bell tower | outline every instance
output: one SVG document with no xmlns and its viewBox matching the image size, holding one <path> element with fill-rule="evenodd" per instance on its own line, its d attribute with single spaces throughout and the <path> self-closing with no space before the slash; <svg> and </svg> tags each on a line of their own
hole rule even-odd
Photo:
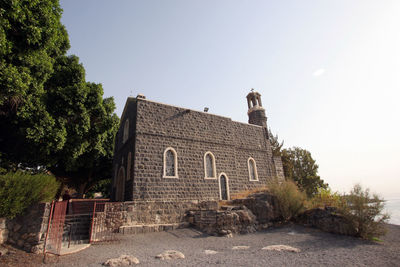
<svg viewBox="0 0 400 267">
<path fill-rule="evenodd" d="M 267 118 L 265 114 L 265 110 L 262 106 L 261 99 L 261 94 L 251 89 L 251 92 L 247 95 L 248 111 L 249 121 L 248 119 L 249 124 L 252 124 L 261 126 L 265 128 L 267 128 Z"/>
</svg>

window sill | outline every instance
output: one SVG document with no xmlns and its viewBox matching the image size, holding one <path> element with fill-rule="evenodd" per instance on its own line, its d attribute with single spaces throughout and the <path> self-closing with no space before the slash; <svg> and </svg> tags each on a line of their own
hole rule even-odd
<svg viewBox="0 0 400 267">
<path fill-rule="evenodd" d="M 163 178 L 172 179 L 177 179 L 180 177 L 176 176 L 163 176 Z"/>
</svg>

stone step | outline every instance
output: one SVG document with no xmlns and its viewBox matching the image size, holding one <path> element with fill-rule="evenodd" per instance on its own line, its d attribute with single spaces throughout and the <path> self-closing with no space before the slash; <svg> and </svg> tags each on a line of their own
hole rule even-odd
<svg viewBox="0 0 400 267">
<path fill-rule="evenodd" d="M 185 228 L 189 226 L 188 223 L 177 223 L 173 224 L 157 224 L 137 225 L 131 225 L 123 226 L 119 227 L 119 233 L 126 234 L 138 234 L 155 232 L 166 231 L 172 230 L 180 228 Z"/>
</svg>

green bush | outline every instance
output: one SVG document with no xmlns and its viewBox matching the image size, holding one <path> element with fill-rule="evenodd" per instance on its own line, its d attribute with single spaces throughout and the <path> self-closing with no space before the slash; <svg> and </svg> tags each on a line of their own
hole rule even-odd
<svg viewBox="0 0 400 267">
<path fill-rule="evenodd" d="M 344 199 L 340 194 L 336 192 L 332 192 L 330 188 L 325 189 L 323 188 L 319 188 L 317 193 L 310 199 L 307 202 L 307 209 L 321 208 L 330 207 L 334 207 L 338 208 L 343 206 L 345 203 L 344 204 Z"/>
<path fill-rule="evenodd" d="M 292 181 L 280 181 L 276 180 L 271 183 L 268 187 L 271 193 L 276 196 L 278 209 L 281 215 L 285 221 L 287 221 L 304 211 L 304 206 L 306 199 L 306 194 L 300 191 L 296 184 Z"/>
<path fill-rule="evenodd" d="M 98 181 L 92 188 L 90 188 L 86 194 L 86 198 L 94 198 L 94 194 L 98 192 L 102 193 L 102 198 L 110 198 L 111 179 L 106 179 Z"/>
<path fill-rule="evenodd" d="M 372 240 L 386 233 L 385 225 L 390 217 L 388 214 L 383 212 L 384 208 L 384 200 L 380 198 L 377 194 L 371 194 L 369 189 L 363 189 L 361 185 L 356 184 L 348 195 L 343 196 L 347 204 L 342 206 L 339 211 L 356 225 L 358 230 L 358 235 L 363 238 Z"/>
<path fill-rule="evenodd" d="M 16 172 L 12 172 L 0 175 L 0 217 L 13 218 L 24 211 L 25 209 L 34 204 L 53 200 L 59 187 L 59 184 L 54 176 L 43 174 L 31 174 L 26 172 L 18 171 Z"/>
</svg>

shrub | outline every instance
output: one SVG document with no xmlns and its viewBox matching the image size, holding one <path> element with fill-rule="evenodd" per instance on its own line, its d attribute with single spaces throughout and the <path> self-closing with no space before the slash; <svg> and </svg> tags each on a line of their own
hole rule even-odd
<svg viewBox="0 0 400 267">
<path fill-rule="evenodd" d="M 317 208 L 334 207 L 338 208 L 343 206 L 345 204 L 343 198 L 340 194 L 336 192 L 332 192 L 330 188 L 325 189 L 323 188 L 319 188 L 317 193 L 310 199 L 307 202 L 307 208 L 310 209 Z"/>
<path fill-rule="evenodd" d="M 111 184 L 112 180 L 110 179 L 99 180 L 92 188 L 91 187 L 88 191 L 85 195 L 86 195 L 86 198 L 94 198 L 95 193 L 99 192 L 102 194 L 102 198 L 110 198 L 110 192 Z"/>
<path fill-rule="evenodd" d="M 21 213 L 30 206 L 39 202 L 49 201 L 53 199 L 56 194 L 59 185 L 54 176 L 43 174 L 31 174 L 26 172 L 19 171 L 15 172 L 11 172 L 1 175 L 0 176 L 0 217 L 14 218 L 17 215 Z"/>
<path fill-rule="evenodd" d="M 304 209 L 304 205 L 306 200 L 306 194 L 300 191 L 296 184 L 292 181 L 280 181 L 276 180 L 269 184 L 269 188 L 271 193 L 276 196 L 277 200 L 277 207 L 281 215 L 285 221 L 287 221 L 301 213 Z"/>
<path fill-rule="evenodd" d="M 360 237 L 372 240 L 375 238 L 385 234 L 386 230 L 385 225 L 390 217 L 387 213 L 383 213 L 384 207 L 384 200 L 380 198 L 377 194 L 371 194 L 369 189 L 363 189 L 361 185 L 356 184 L 348 195 L 343 196 L 348 204 L 340 207 L 340 212 L 351 221 L 354 222 L 358 229 L 358 234 Z"/>
</svg>

